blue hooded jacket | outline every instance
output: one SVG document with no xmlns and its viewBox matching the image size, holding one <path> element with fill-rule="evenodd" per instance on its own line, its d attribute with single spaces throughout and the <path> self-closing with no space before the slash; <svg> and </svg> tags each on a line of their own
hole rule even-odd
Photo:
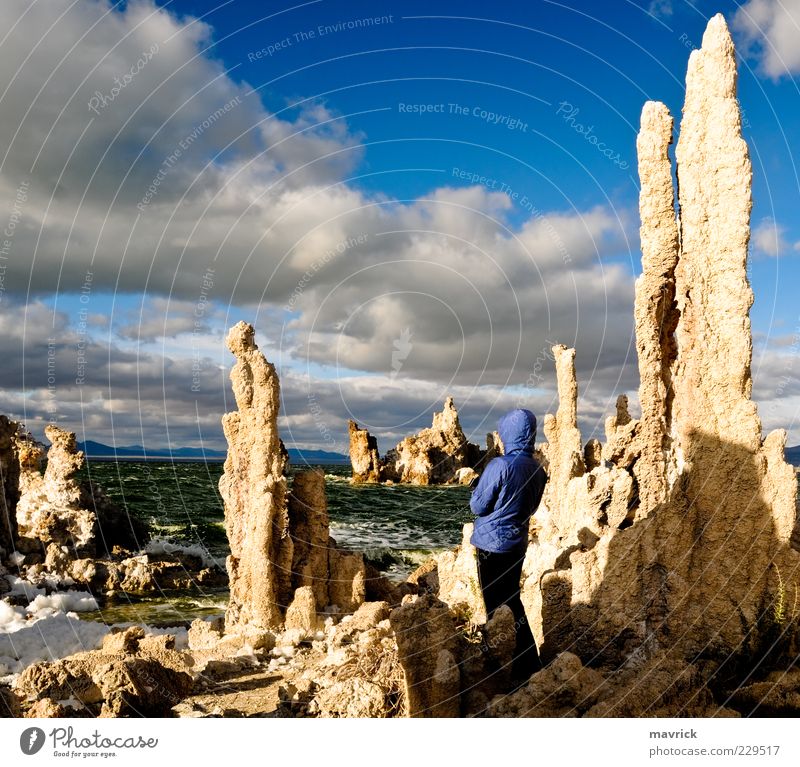
<svg viewBox="0 0 800 767">
<path fill-rule="evenodd" d="M 535 415 L 527 409 L 515 409 L 503 416 L 498 423 L 498 429 L 504 448 L 504 455 L 494 458 L 485 468 L 471 496 L 470 505 L 472 511 L 476 516 L 471 542 L 476 548 L 495 553 L 503 553 L 522 550 L 526 547 L 529 521 L 540 502 L 547 478 L 545 471 L 533 456 L 537 425 Z"/>
</svg>

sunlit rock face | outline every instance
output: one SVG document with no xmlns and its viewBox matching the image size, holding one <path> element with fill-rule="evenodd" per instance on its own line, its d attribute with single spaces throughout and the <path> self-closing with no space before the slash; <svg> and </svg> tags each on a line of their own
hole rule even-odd
<svg viewBox="0 0 800 767">
<path fill-rule="evenodd" d="M 367 483 L 386 481 L 421 485 L 444 484 L 468 484 L 475 479 L 485 463 L 499 452 L 490 434 L 487 438 L 487 450 L 483 451 L 476 445 L 467 440 L 460 423 L 458 413 L 452 397 L 446 397 L 442 412 L 434 413 L 431 426 L 403 439 L 381 459 L 376 440 L 366 429 L 360 429 L 354 421 L 349 421 L 350 447 L 350 456 L 354 482 Z"/>
<path fill-rule="evenodd" d="M 230 584 L 230 599 L 226 617 L 226 631 L 233 632 L 277 629 L 283 620 L 280 604 L 287 605 L 290 587 L 286 582 L 291 572 L 293 554 L 288 534 L 287 489 L 284 473 L 285 457 L 280 445 L 277 422 L 280 400 L 280 391 L 277 373 L 255 344 L 253 327 L 241 321 L 229 331 L 226 344 L 237 359 L 230 376 L 238 410 L 223 416 L 223 428 L 229 446 L 220 488 L 225 507 L 225 524 L 231 552 L 227 562 Z"/>
<path fill-rule="evenodd" d="M 533 541 L 526 560 L 523 599 L 545 656 L 569 649 L 587 661 L 612 660 L 635 653 L 650 656 L 664 650 L 722 658 L 754 652 L 780 600 L 792 600 L 797 592 L 800 558 L 789 542 L 796 524 L 796 478 L 783 456 L 786 432 L 775 431 L 762 441 L 761 424 L 751 394 L 750 366 L 752 346 L 749 317 L 752 295 L 746 274 L 751 198 L 751 167 L 736 98 L 736 64 L 733 43 L 722 15 L 710 20 L 701 49 L 691 53 L 686 82 L 686 98 L 675 155 L 679 193 L 675 195 L 669 151 L 673 120 L 664 104 L 649 101 L 643 109 L 637 146 L 639 158 L 642 272 L 636 283 L 635 326 L 640 375 L 640 420 L 630 418 L 624 397 L 606 426 L 606 444 L 581 447 L 577 435 L 577 391 L 572 350 L 554 346 L 560 398 L 558 415 L 545 418 L 550 481 L 532 531 Z"/>
</svg>

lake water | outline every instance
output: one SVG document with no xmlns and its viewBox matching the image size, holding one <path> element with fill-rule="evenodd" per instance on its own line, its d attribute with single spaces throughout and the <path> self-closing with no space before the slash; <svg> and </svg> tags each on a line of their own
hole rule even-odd
<svg viewBox="0 0 800 767">
<path fill-rule="evenodd" d="M 403 578 L 432 554 L 459 544 L 463 524 L 472 517 L 468 506 L 470 489 L 459 486 L 355 485 L 350 482 L 350 465 L 325 465 L 324 469 L 332 536 L 340 546 L 364 551 L 371 562 L 393 579 Z M 218 489 L 223 463 L 185 462 L 123 462 L 89 461 L 83 472 L 99 484 L 113 501 L 147 524 L 153 536 L 186 546 L 201 546 L 211 557 L 222 561 L 229 551 L 223 521 L 223 505 Z M 168 594 L 104 604 L 101 613 L 85 616 L 110 622 L 141 620 L 163 624 L 218 613 L 223 610 L 228 594 L 208 591 L 195 594 Z"/>
</svg>

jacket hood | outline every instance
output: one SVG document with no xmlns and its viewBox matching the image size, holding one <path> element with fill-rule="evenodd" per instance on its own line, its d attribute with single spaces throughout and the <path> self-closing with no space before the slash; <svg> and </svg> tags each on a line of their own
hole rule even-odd
<svg viewBox="0 0 800 767">
<path fill-rule="evenodd" d="M 510 411 L 501 417 L 498 423 L 498 431 L 504 447 L 504 453 L 509 454 L 520 450 L 533 454 L 537 430 L 537 421 L 535 415 L 528 409 L 516 409 Z"/>
</svg>

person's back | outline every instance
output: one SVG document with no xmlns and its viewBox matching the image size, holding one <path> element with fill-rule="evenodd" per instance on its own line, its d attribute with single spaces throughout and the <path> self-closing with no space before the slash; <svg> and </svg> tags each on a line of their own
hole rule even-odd
<svg viewBox="0 0 800 767">
<path fill-rule="evenodd" d="M 471 541 L 477 550 L 479 578 L 488 617 L 501 605 L 509 605 L 515 617 L 516 641 L 513 669 L 514 676 L 520 683 L 541 667 L 536 646 L 526 618 L 520 595 L 521 572 L 527 546 L 529 521 L 540 502 L 547 479 L 543 468 L 533 456 L 536 433 L 536 418 L 530 410 L 516 409 L 499 419 L 498 429 L 505 453 L 493 459 L 485 468 L 472 494 L 470 506 L 476 517 Z"/>
<path fill-rule="evenodd" d="M 526 547 L 529 519 L 539 505 L 547 478 L 543 468 L 533 456 L 536 427 L 536 418 L 529 410 L 512 410 L 499 420 L 498 429 L 504 448 L 504 454 L 493 459 L 484 470 L 470 500 L 470 506 L 476 517 L 471 543 L 479 549 L 496 553 L 515 551 Z"/>
</svg>

